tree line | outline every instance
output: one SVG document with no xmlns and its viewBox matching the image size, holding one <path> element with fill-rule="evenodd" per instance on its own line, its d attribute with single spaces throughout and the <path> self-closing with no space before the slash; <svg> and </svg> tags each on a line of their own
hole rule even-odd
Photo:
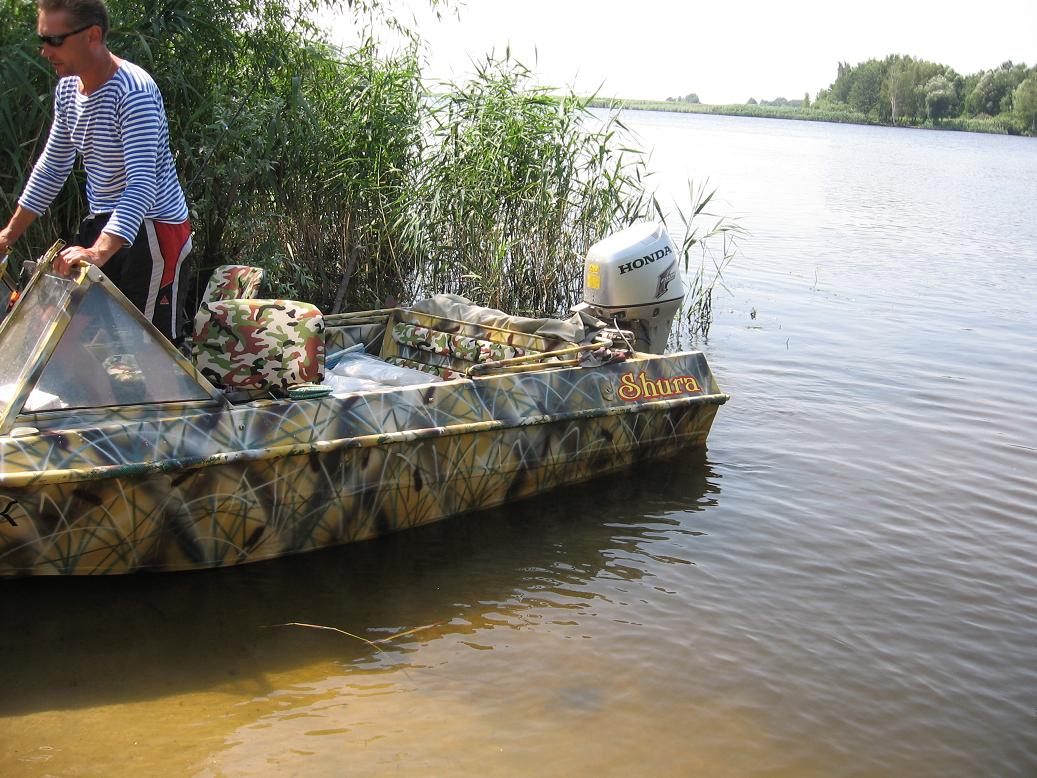
<svg viewBox="0 0 1037 778">
<path fill-rule="evenodd" d="M 951 119 L 993 119 L 1005 124 L 1008 129 L 1033 134 L 1037 131 L 1037 68 L 1006 61 L 998 67 L 963 76 L 949 66 L 904 55 L 890 55 L 883 59 L 870 59 L 856 65 L 839 62 L 836 80 L 827 88 L 820 91 L 813 105 L 819 109 L 852 111 L 882 123 L 918 125 L 926 123 L 938 124 Z"/>
<path fill-rule="evenodd" d="M 813 102 L 806 93 L 802 100 L 780 97 L 770 100 L 750 98 L 744 105 L 703 106 L 694 92 L 681 97 L 668 97 L 665 104 L 656 103 L 657 109 L 672 105 L 672 110 L 874 124 L 925 126 L 1000 133 L 1037 135 L 1037 68 L 1006 61 L 998 67 L 963 76 L 949 66 L 904 55 L 890 55 L 882 59 L 870 59 L 855 65 L 839 62 L 835 82 L 818 92 Z M 648 101 L 624 101 L 632 106 L 649 107 Z"/>
</svg>

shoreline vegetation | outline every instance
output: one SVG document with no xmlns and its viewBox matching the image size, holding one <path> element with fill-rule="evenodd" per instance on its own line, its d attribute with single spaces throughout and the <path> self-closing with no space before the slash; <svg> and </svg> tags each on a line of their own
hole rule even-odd
<svg viewBox="0 0 1037 778">
<path fill-rule="evenodd" d="M 695 93 L 660 100 L 592 98 L 592 106 L 613 109 L 647 110 L 889 126 L 951 130 L 986 133 L 1037 136 L 1037 68 L 1006 61 L 996 68 L 962 76 L 947 66 L 902 55 L 890 55 L 883 60 L 873 59 L 854 65 L 839 62 L 836 80 L 828 87 L 818 92 L 812 101 L 807 93 L 800 99 L 749 100 L 743 104 L 703 104 Z"/>
<path fill-rule="evenodd" d="M 487 57 L 470 81 L 425 87 L 421 36 L 393 16 L 386 0 L 311 0 L 168 0 L 162 4 L 109 0 L 111 50 L 150 71 L 162 90 L 169 120 L 172 149 L 192 213 L 196 297 L 217 265 L 241 263 L 264 267 L 267 279 L 263 293 L 315 302 L 323 311 L 371 309 L 440 292 L 461 294 L 479 304 L 533 316 L 563 314 L 582 297 L 583 259 L 590 245 L 638 220 L 666 218 L 684 263 L 691 291 L 684 304 L 684 332 L 706 332 L 713 286 L 732 254 L 737 225 L 706 210 L 712 194 L 692 185 L 684 202 L 659 204 L 652 190 L 648 158 L 615 116 L 603 122 L 580 96 L 555 96 L 535 85 L 534 74 L 510 57 Z M 48 136 L 55 76 L 38 54 L 35 1 L 13 0 L 0 5 L 0 207 L 10 213 Z M 50 208 L 14 249 L 15 261 L 38 255 L 58 237 L 69 238 L 86 210 L 82 171 L 76 171 Z M 364 34 L 361 44 L 341 50 L 327 40 L 320 14 L 343 13 Z M 387 28 L 405 41 L 386 51 L 377 32 Z M 454 0 L 427 0 L 437 10 L 452 10 Z"/>
<path fill-rule="evenodd" d="M 608 99 L 596 97 L 590 100 L 591 107 L 613 110 L 634 110 L 717 115 L 769 119 L 779 119 L 907 128 L 946 130 L 1008 135 L 1027 135 L 1031 133 L 1021 132 L 1011 123 L 997 117 L 975 117 L 943 120 L 937 123 L 925 121 L 915 123 L 899 122 L 895 125 L 857 112 L 822 110 L 797 106 L 772 106 L 737 104 L 688 104 L 674 102 L 619 98 Z"/>
</svg>

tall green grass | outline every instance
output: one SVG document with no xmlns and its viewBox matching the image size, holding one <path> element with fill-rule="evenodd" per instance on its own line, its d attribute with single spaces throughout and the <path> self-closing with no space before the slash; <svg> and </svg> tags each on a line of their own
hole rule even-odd
<svg viewBox="0 0 1037 778">
<path fill-rule="evenodd" d="M 313 300 L 324 309 L 380 307 L 387 299 L 403 301 L 438 291 L 455 291 L 483 304 L 529 314 L 558 314 L 580 299 L 582 258 L 590 244 L 639 219 L 663 217 L 664 210 L 652 195 L 647 160 L 615 113 L 592 113 L 587 99 L 554 95 L 533 86 L 532 73 L 511 58 L 487 59 L 470 82 L 437 86 L 433 95 L 422 85 L 419 37 L 408 30 L 401 47 L 387 55 L 373 39 L 343 52 L 325 43 L 309 16 L 317 8 L 352 8 L 361 26 L 380 12 L 378 1 L 335 3 L 313 0 L 301 7 L 283 0 L 112 0 L 111 49 L 150 70 L 164 93 L 174 153 L 192 211 L 200 288 L 215 265 L 238 262 L 263 266 L 274 293 Z M 53 74 L 34 49 L 35 6 L 30 1 L 8 0 L 0 8 L 0 139 L 0 207 L 11 210 L 49 127 Z M 728 221 L 705 222 L 704 193 L 671 210 L 670 220 L 691 273 L 700 275 L 692 317 L 709 314 L 702 306 L 723 264 L 699 254 L 704 238 L 736 233 Z M 24 257 L 38 252 L 57 235 L 69 235 L 86 206 L 75 181 L 17 248 Z M 726 243 L 721 242 L 722 261 L 731 259 Z"/>
<path fill-rule="evenodd" d="M 3 224 L 12 212 L 31 170 L 31 160 L 35 160 L 43 150 L 52 111 L 52 89 L 54 81 L 51 66 L 38 55 L 35 44 L 36 4 L 25 0 L 3 0 L 0 9 L 0 219 Z M 74 227 L 86 201 L 74 182 L 50 211 L 49 218 L 33 227 L 28 242 L 39 252 L 58 237 L 67 236 Z"/>
<path fill-rule="evenodd" d="M 445 92 L 429 106 L 430 136 L 422 157 L 408 234 L 416 251 L 426 259 L 416 278 L 418 289 L 448 289 L 497 307 L 512 307 L 527 313 L 557 311 L 576 301 L 582 288 L 581 259 L 591 243 L 646 212 L 647 201 L 637 182 L 644 172 L 643 160 L 616 143 L 620 128 L 615 117 L 602 121 L 590 114 L 585 100 L 570 96 L 558 99 L 530 85 L 531 73 L 517 61 L 488 59 L 469 83 L 445 85 Z"/>
</svg>

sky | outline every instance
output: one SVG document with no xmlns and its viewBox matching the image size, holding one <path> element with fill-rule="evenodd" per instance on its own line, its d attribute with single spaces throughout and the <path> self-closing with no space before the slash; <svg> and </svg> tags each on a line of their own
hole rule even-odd
<svg viewBox="0 0 1037 778">
<path fill-rule="evenodd" d="M 743 103 L 750 99 L 801 99 L 806 92 L 812 98 L 835 79 L 839 61 L 855 63 L 897 52 L 949 65 L 963 75 L 995 67 L 1007 60 L 1037 65 L 1037 0 L 989 0 L 965 3 L 955 0 L 870 0 L 866 3 L 806 0 L 723 0 L 708 3 L 673 0 L 471 0 L 455 5 L 459 14 L 436 20 L 426 0 L 395 0 L 391 6 L 400 18 L 414 23 L 427 44 L 425 74 L 432 79 L 463 80 L 472 72 L 472 63 L 494 50 L 501 55 L 509 45 L 512 55 L 536 73 L 541 85 L 610 97 L 661 99 L 695 93 L 705 103 Z M 348 43 L 356 24 L 350 19 L 334 23 L 333 38 Z"/>
</svg>

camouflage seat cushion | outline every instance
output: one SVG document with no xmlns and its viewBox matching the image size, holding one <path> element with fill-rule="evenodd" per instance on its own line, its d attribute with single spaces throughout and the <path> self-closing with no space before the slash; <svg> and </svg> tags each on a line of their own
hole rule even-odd
<svg viewBox="0 0 1037 778">
<path fill-rule="evenodd" d="M 258 293 L 264 270 L 260 268 L 244 265 L 221 265 L 214 269 L 207 285 L 202 300 L 209 302 L 231 299 L 243 299 L 254 298 Z"/>
<path fill-rule="evenodd" d="M 322 382 L 325 350 L 323 315 L 314 305 L 294 301 L 266 299 L 230 299 L 202 302 L 195 319 L 192 351 L 198 369 L 213 383 L 225 389 L 264 389 L 275 387 L 285 390 L 292 385 Z"/>
</svg>

